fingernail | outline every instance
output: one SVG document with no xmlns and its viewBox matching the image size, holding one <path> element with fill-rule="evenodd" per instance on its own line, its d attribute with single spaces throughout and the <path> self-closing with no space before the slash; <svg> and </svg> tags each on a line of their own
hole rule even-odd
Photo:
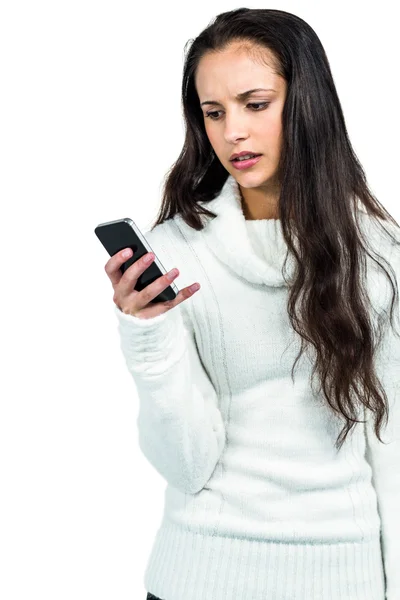
<svg viewBox="0 0 400 600">
<path fill-rule="evenodd" d="M 122 256 L 125 258 L 129 256 L 130 256 L 132 251 L 129 249 L 127 249 L 122 252 Z"/>
</svg>

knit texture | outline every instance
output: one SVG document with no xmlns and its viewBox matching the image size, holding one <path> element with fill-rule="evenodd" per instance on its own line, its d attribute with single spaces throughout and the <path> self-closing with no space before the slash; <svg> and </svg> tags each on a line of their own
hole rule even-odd
<svg viewBox="0 0 400 600">
<path fill-rule="evenodd" d="M 310 375 L 315 357 L 309 349 L 301 356 L 291 377 L 292 366 L 300 348 L 300 338 L 292 328 L 287 313 L 288 290 L 295 264 L 292 254 L 283 270 L 287 248 L 279 220 L 245 221 L 236 180 L 230 175 L 218 197 L 206 204 L 218 216 L 199 232 L 188 227 L 178 215 L 144 234 L 166 270 L 176 267 L 181 271 L 175 282 L 179 290 L 197 280 L 202 287 L 194 296 L 163 314 L 148 320 L 125 314 L 114 305 L 123 354 L 139 398 L 137 425 L 139 446 L 145 457 L 166 482 L 164 512 L 143 579 L 146 589 L 163 600 L 400 600 L 400 339 L 388 331 L 376 358 L 377 373 L 390 399 L 389 423 L 382 436 L 387 445 L 381 444 L 373 432 L 373 418 L 365 412 L 358 417 L 368 422 L 357 424 L 339 452 L 333 445 L 345 422 L 335 415 Z M 377 315 L 388 309 L 391 286 L 375 263 L 369 260 L 365 286 Z M 391 264 L 400 283 L 399 249 L 383 241 L 365 213 L 360 217 L 366 237 Z"/>
</svg>

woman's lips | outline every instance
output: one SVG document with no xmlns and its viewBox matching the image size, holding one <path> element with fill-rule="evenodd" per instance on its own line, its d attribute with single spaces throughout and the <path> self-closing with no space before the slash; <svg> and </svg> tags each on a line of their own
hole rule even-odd
<svg viewBox="0 0 400 600">
<path fill-rule="evenodd" d="M 245 160 L 240 161 L 236 160 L 232 160 L 231 162 L 234 167 L 239 170 L 242 170 L 251 167 L 257 163 L 262 158 L 262 154 L 253 158 Z"/>
</svg>

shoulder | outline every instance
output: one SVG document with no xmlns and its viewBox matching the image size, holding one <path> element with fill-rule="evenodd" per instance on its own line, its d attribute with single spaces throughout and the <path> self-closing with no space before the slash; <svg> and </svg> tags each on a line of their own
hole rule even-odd
<svg viewBox="0 0 400 600">
<path fill-rule="evenodd" d="M 170 260 L 183 259 L 202 238 L 202 232 L 191 227 L 185 222 L 179 213 L 172 218 L 167 220 L 144 233 L 145 237 L 156 253 L 160 252 L 160 255 L 165 255 L 166 260 Z"/>
</svg>

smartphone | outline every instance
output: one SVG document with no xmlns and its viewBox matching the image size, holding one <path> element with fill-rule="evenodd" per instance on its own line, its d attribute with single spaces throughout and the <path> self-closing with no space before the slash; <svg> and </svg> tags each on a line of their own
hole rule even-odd
<svg viewBox="0 0 400 600">
<path fill-rule="evenodd" d="M 157 256 L 134 221 L 129 218 L 126 218 L 99 224 L 94 230 L 96 235 L 110 256 L 115 254 L 125 248 L 131 248 L 134 254 L 122 264 L 120 268 L 122 274 L 135 262 L 148 252 L 154 252 L 155 258 L 146 270 L 140 275 L 134 288 L 138 292 L 142 290 L 161 276 L 167 273 Z M 173 281 L 169 286 L 163 290 L 153 299 L 149 302 L 156 303 L 174 300 L 179 292 L 179 290 Z"/>
</svg>

